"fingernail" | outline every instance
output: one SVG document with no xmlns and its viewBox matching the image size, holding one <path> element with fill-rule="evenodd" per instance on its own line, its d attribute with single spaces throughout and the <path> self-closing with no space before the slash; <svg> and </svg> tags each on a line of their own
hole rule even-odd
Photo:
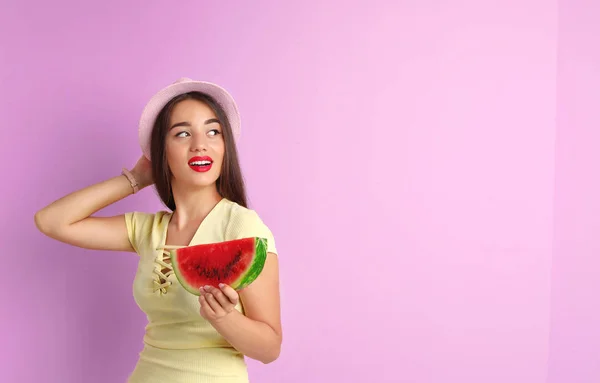
<svg viewBox="0 0 600 383">
<path fill-rule="evenodd" d="M 223 288 L 225 285 L 222 283 L 220 283 L 219 286 L 221 288 Z"/>
<path fill-rule="evenodd" d="M 204 288 L 206 291 L 210 290 L 210 286 L 209 285 L 205 285 L 207 286 L 204 286 Z"/>
</svg>

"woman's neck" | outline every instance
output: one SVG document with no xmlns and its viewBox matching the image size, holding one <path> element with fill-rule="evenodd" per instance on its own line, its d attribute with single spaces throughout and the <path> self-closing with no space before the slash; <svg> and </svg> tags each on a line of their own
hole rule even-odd
<svg viewBox="0 0 600 383">
<path fill-rule="evenodd" d="M 172 223 L 179 229 L 186 227 L 190 223 L 196 224 L 202 221 L 209 213 L 223 198 L 218 192 L 215 185 L 209 187 L 197 189 L 188 189 L 184 190 L 173 185 L 173 196 L 176 208 L 172 218 Z"/>
</svg>

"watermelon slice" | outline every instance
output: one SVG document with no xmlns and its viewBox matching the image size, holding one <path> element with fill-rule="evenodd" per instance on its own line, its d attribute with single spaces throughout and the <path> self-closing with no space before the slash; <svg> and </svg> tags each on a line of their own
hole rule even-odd
<svg viewBox="0 0 600 383">
<path fill-rule="evenodd" d="M 267 254 L 267 240 L 259 237 L 244 238 L 214 243 L 189 246 L 170 250 L 169 253 L 175 275 L 181 284 L 186 290 L 195 295 L 200 295 L 200 289 L 206 285 L 217 287 L 221 283 L 227 284 L 236 290 L 240 290 L 253 282 L 263 270 Z"/>
</svg>

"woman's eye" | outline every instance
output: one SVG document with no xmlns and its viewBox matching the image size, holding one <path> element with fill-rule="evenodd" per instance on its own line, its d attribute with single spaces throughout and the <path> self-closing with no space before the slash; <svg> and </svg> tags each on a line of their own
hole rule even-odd
<svg viewBox="0 0 600 383">
<path fill-rule="evenodd" d="M 220 134 L 220 132 L 216 129 L 211 130 L 209 131 L 209 135 L 213 135 L 214 136 Z"/>
<path fill-rule="evenodd" d="M 177 134 L 176 133 L 176 137 L 183 137 L 185 135 L 189 135 L 189 133 L 185 131 L 183 131 L 181 132 Z"/>
</svg>

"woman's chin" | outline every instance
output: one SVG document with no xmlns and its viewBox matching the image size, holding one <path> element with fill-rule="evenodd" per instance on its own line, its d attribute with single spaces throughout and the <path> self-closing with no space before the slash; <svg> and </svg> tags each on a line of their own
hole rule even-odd
<svg viewBox="0 0 600 383">
<path fill-rule="evenodd" d="M 203 188 L 215 186 L 219 173 L 218 167 L 213 167 L 206 171 L 197 171 L 190 168 L 186 169 L 177 169 L 180 171 L 173 172 L 173 183 L 178 185 L 176 187 L 190 188 Z"/>
<path fill-rule="evenodd" d="M 185 185 L 185 187 L 198 188 L 203 188 L 215 186 L 216 184 L 217 179 L 215 177 L 206 175 L 207 176 L 201 176 L 191 177 L 186 179 L 182 186 Z"/>
</svg>

